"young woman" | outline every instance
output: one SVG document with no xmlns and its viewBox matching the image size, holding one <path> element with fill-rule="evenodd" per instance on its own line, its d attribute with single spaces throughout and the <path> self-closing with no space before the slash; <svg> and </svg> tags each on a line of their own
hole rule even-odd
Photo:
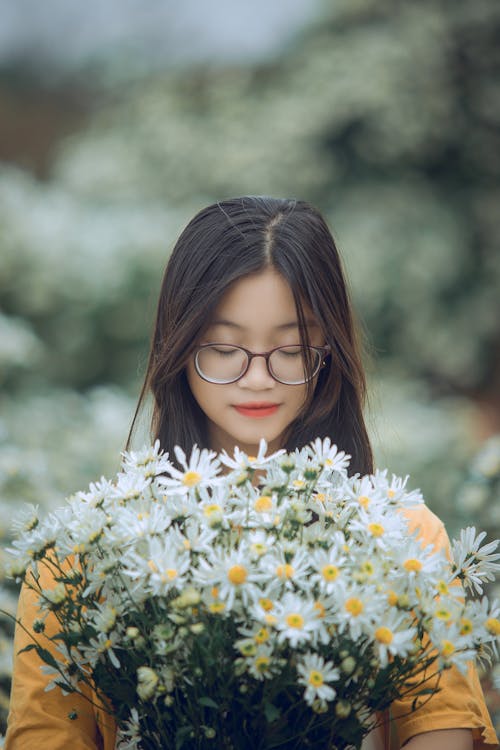
<svg viewBox="0 0 500 750">
<path fill-rule="evenodd" d="M 148 397 L 153 396 L 152 435 L 172 457 L 174 444 L 180 444 L 188 454 L 193 445 L 231 452 L 236 444 L 252 455 L 263 436 L 271 450 L 300 447 L 318 436 L 328 437 L 352 456 L 351 471 L 365 474 L 372 471 L 372 453 L 362 413 L 366 387 L 347 289 L 337 248 L 322 216 L 306 202 L 259 197 L 242 197 L 213 204 L 198 213 L 182 233 L 174 249 L 164 275 L 148 367 L 136 417 Z M 63 697 L 59 690 L 44 692 L 45 679 L 34 651 L 18 653 L 30 640 L 21 627 L 16 631 L 15 662 L 6 750 L 97 750 L 113 750 L 116 730 L 110 719 L 83 698 L 73 695 Z M 479 750 L 498 746 L 473 666 L 465 677 L 452 668 L 442 676 L 441 689 L 421 709 L 411 713 L 411 699 L 393 704 L 391 727 L 368 738 L 366 747 L 405 748 L 409 750 Z M 418 529 L 423 543 L 442 547 L 449 544 L 442 524 L 425 506 L 409 512 L 410 530 Z M 31 592 L 23 588 L 18 614 L 27 624 L 33 621 L 36 603 Z"/>
</svg>

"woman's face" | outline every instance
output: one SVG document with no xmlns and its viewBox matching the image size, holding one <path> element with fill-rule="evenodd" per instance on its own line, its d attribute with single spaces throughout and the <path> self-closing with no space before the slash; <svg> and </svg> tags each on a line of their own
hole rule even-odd
<svg viewBox="0 0 500 750">
<path fill-rule="evenodd" d="M 283 447 L 287 428 L 300 412 L 306 400 L 307 384 L 285 385 L 273 379 L 268 371 L 265 359 L 261 357 L 252 359 L 249 369 L 240 380 L 229 384 L 213 384 L 202 379 L 196 371 L 193 356 L 187 367 L 188 381 L 195 399 L 207 418 L 210 446 L 216 452 L 224 449 L 232 454 L 235 444 L 250 455 L 257 453 L 259 441 L 264 437 L 271 452 Z M 260 273 L 242 278 L 233 284 L 223 297 L 215 311 L 209 327 L 199 344 L 215 343 L 241 346 L 253 352 L 266 352 L 276 347 L 300 344 L 298 321 L 292 291 L 282 276 L 273 269 L 267 269 Z M 310 310 L 306 306 L 304 310 L 311 345 L 322 346 L 325 342 L 324 335 Z M 275 406 L 256 413 L 242 411 L 242 406 L 259 403 Z"/>
</svg>

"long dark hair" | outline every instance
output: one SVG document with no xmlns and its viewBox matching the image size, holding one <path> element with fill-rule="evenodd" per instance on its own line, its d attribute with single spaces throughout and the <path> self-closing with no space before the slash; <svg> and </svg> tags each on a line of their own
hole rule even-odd
<svg viewBox="0 0 500 750">
<path fill-rule="evenodd" d="M 305 201 L 265 197 L 245 196 L 222 201 L 204 208 L 191 220 L 178 239 L 165 270 L 160 294 L 147 371 L 129 437 L 129 444 L 140 409 L 151 392 L 154 398 L 151 429 L 153 439 L 158 438 L 163 449 L 173 455 L 173 446 L 179 444 L 189 454 L 193 444 L 208 448 L 206 418 L 192 395 L 186 376 L 186 364 L 209 323 L 214 310 L 232 282 L 272 266 L 287 281 L 294 295 L 302 344 L 308 344 L 303 305 L 308 305 L 320 324 L 332 353 L 320 373 L 309 404 L 289 427 L 285 448 L 292 451 L 319 436 L 327 437 L 352 456 L 351 472 L 370 473 L 373 469 L 373 456 L 363 416 L 363 408 L 366 397 L 366 381 L 348 293 L 341 262 L 333 237 L 320 213 Z"/>
</svg>

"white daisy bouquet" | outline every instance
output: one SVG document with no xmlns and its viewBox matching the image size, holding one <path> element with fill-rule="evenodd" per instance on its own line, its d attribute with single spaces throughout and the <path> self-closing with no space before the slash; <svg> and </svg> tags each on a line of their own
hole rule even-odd
<svg viewBox="0 0 500 750">
<path fill-rule="evenodd" d="M 42 615 L 31 626 L 37 635 L 34 644 L 54 687 L 69 693 L 91 684 L 117 721 L 119 749 L 218 748 L 236 750 L 315 747 L 358 748 L 392 702 L 411 695 L 414 710 L 439 688 L 439 673 L 453 665 L 461 669 L 478 653 L 495 652 L 500 631 L 499 608 L 482 597 L 464 601 L 465 588 L 482 594 L 482 586 L 499 568 L 496 542 L 481 546 L 484 536 L 468 528 L 452 546 L 451 558 L 424 545 L 408 529 L 409 509 L 424 502 L 418 491 L 407 491 L 405 481 L 380 470 L 369 476 L 348 476 L 348 457 L 327 440 L 319 440 L 294 453 L 279 452 L 267 458 L 264 441 L 256 458 L 236 450 L 233 457 L 195 448 L 189 460 L 177 447 L 175 464 L 156 446 L 123 455 L 122 470 L 112 482 L 104 479 L 70 498 L 66 506 L 41 520 L 35 511 L 18 520 L 12 573 L 37 591 Z"/>
</svg>

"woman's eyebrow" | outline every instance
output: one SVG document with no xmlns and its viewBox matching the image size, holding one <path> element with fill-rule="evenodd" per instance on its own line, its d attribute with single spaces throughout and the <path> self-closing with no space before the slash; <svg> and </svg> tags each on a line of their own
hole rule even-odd
<svg viewBox="0 0 500 750">
<path fill-rule="evenodd" d="M 222 319 L 219 319 L 212 321 L 211 326 L 225 326 L 233 328 L 240 330 L 247 330 L 245 326 L 241 326 L 233 321 Z M 275 326 L 275 330 L 285 330 L 299 327 L 297 320 L 292 322 L 286 323 Z M 315 320 L 306 320 L 305 322 L 308 327 L 319 327 Z"/>
</svg>

